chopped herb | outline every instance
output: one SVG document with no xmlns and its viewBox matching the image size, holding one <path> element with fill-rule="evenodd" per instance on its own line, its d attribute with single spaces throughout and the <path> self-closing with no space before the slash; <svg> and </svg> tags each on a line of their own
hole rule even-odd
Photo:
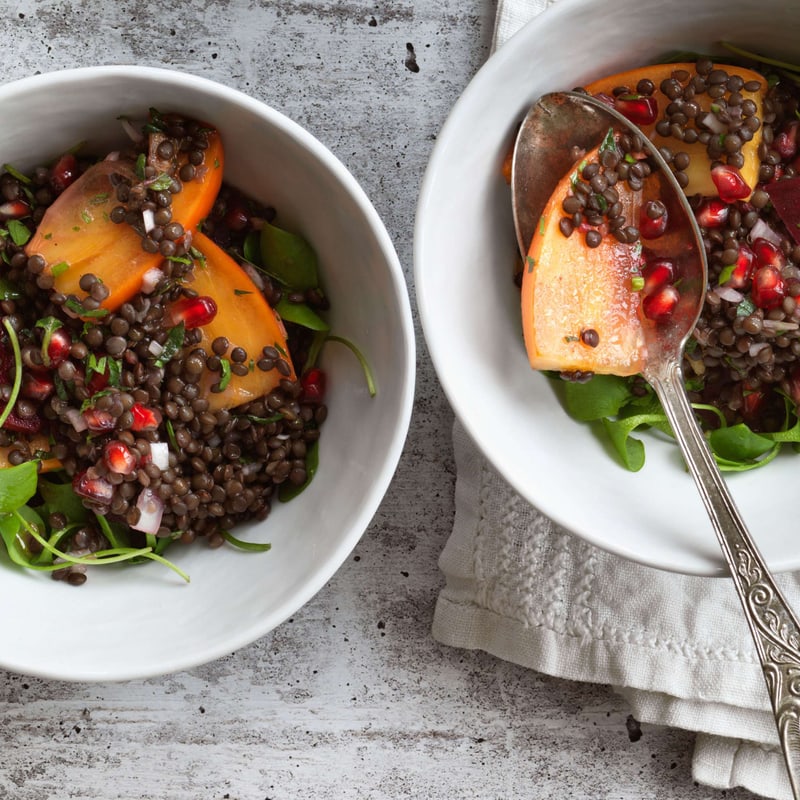
<svg viewBox="0 0 800 800">
<path fill-rule="evenodd" d="M 98 193 L 88 200 L 91 205 L 101 205 L 106 202 L 109 198 L 109 193 Z"/>
<path fill-rule="evenodd" d="M 247 290 L 238 289 L 234 289 L 234 294 L 237 296 L 247 295 L 252 294 L 252 292 Z"/>
<path fill-rule="evenodd" d="M 258 552 L 265 552 L 271 549 L 271 543 L 260 543 L 244 541 L 235 537 L 229 532 L 226 530 L 221 530 L 220 533 L 225 540 L 231 544 L 243 550 Z"/>
<path fill-rule="evenodd" d="M 62 328 L 62 322 L 58 319 L 52 316 L 48 316 L 37 321 L 35 327 L 43 328 L 44 332 L 41 350 L 42 358 L 44 366 L 49 367 L 50 363 L 49 348 L 52 337 L 56 330 Z"/>
<path fill-rule="evenodd" d="M 70 295 L 64 302 L 64 306 L 78 315 L 82 317 L 91 318 L 96 318 L 106 316 L 109 312 L 107 309 L 101 308 L 90 310 L 86 310 L 78 299 Z"/>
<path fill-rule="evenodd" d="M 218 385 L 219 387 L 218 391 L 224 391 L 230 382 L 232 375 L 230 364 L 230 361 L 226 358 L 221 358 L 220 361 L 221 373 L 221 377 Z"/>
<path fill-rule="evenodd" d="M 145 172 L 146 164 L 146 157 L 144 153 L 141 153 L 137 158 L 135 166 L 135 171 L 138 178 L 143 181 L 146 176 Z"/>
<path fill-rule="evenodd" d="M 175 435 L 174 427 L 171 420 L 167 418 L 165 425 L 170 443 L 172 447 L 176 452 L 180 451 Z"/>
<path fill-rule="evenodd" d="M 81 212 L 81 217 L 84 223 L 89 224 L 93 221 L 93 218 L 85 208 Z"/>
<path fill-rule="evenodd" d="M 718 285 L 722 286 L 731 278 L 736 267 L 736 264 L 729 264 L 731 265 L 724 266 L 721 271 L 718 280 Z"/>
<path fill-rule="evenodd" d="M 32 182 L 30 177 L 27 176 L 20 172 L 16 169 L 10 164 L 7 163 L 3 165 L 3 169 L 19 181 L 24 184 L 29 184 Z"/>
<path fill-rule="evenodd" d="M 736 307 L 736 317 L 748 316 L 754 312 L 756 307 L 750 298 L 746 297 L 739 302 L 739 303 Z"/>
<path fill-rule="evenodd" d="M 108 377 L 110 386 L 119 387 L 121 378 L 122 366 L 121 360 L 109 357 L 107 362 L 109 375 Z"/>
<path fill-rule="evenodd" d="M 185 336 L 185 325 L 183 321 L 169 330 L 161 352 L 155 362 L 156 367 L 163 367 L 179 352 L 183 345 Z"/>
<path fill-rule="evenodd" d="M 166 191 L 172 184 L 172 179 L 167 173 L 161 173 L 151 182 L 148 183 L 148 188 L 154 191 Z"/>
<path fill-rule="evenodd" d="M 528 269 L 528 273 L 532 272 L 535 267 L 536 263 L 535 259 L 531 256 L 527 256 L 526 258 L 526 262 Z"/>
<path fill-rule="evenodd" d="M 16 219 L 12 219 L 7 222 L 8 233 L 16 246 L 23 246 L 28 242 L 32 234 L 25 224 Z"/>
<path fill-rule="evenodd" d="M 640 276 L 634 276 L 631 281 L 631 286 L 633 291 L 639 292 L 643 289 L 645 285 L 645 281 L 644 277 Z"/>
</svg>

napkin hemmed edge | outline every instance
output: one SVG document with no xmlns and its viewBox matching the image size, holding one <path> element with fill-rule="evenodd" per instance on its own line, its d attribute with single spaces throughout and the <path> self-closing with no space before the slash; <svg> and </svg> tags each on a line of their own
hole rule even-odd
<svg viewBox="0 0 800 800">
<path fill-rule="evenodd" d="M 755 678 L 751 667 L 733 662 L 720 663 L 716 670 L 705 664 L 704 687 L 698 691 L 696 676 L 689 671 L 672 671 L 673 683 L 666 692 L 659 684 L 665 672 L 657 654 L 644 646 L 635 660 L 610 642 L 594 639 L 582 639 L 544 627 L 533 628 L 470 602 L 456 602 L 447 597 L 446 587 L 438 597 L 431 631 L 434 639 L 441 644 L 469 650 L 481 650 L 503 660 L 555 677 L 588 683 L 609 684 L 622 694 L 631 692 L 629 703 L 639 694 L 638 702 L 634 702 L 642 721 L 663 725 L 667 714 L 671 724 L 701 733 L 730 737 L 732 731 L 746 733 L 746 739 L 766 745 L 777 744 L 777 735 L 771 714 L 752 700 L 766 694 L 760 675 Z M 696 713 L 699 700 L 707 713 Z M 635 661 L 637 668 L 635 673 L 626 668 Z M 625 650 L 636 646 L 628 643 Z"/>
</svg>

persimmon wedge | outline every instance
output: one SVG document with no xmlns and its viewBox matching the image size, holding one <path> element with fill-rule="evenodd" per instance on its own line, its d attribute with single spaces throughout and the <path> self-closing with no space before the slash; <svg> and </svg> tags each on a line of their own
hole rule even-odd
<svg viewBox="0 0 800 800">
<path fill-rule="evenodd" d="M 524 339 L 531 367 L 538 370 L 578 371 L 625 376 L 641 373 L 645 354 L 644 334 L 640 314 L 640 293 L 633 288 L 633 277 L 640 273 L 638 250 L 606 233 L 597 247 L 589 248 L 579 229 L 565 237 L 560 228 L 563 201 L 570 194 L 575 174 L 574 170 L 562 178 L 548 201 L 532 240 L 523 270 L 521 304 Z M 640 195 L 633 192 L 619 192 L 624 214 L 628 219 L 638 219 Z M 584 156 L 586 164 L 598 160 L 599 147 Z"/>
<path fill-rule="evenodd" d="M 34 235 L 26 246 L 27 255 L 39 254 L 46 260 L 46 271 L 53 273 L 55 291 L 81 298 L 85 296 L 79 285 L 81 276 L 90 272 L 100 278 L 110 291 L 102 307 L 112 311 L 141 290 L 143 275 L 163 262 L 163 255 L 144 252 L 140 237 L 128 224 L 111 222 L 111 211 L 118 204 L 111 178 L 115 173 L 136 182 L 134 164 L 122 161 L 102 161 L 92 166 L 61 194 L 47 210 Z M 224 155 L 221 138 L 217 131 L 208 133 L 208 145 L 203 164 L 197 168 L 195 178 L 183 183 L 181 191 L 172 196 L 172 219 L 182 224 L 185 230 L 193 230 L 212 208 L 222 183 Z M 188 156 L 183 152 L 177 160 L 176 171 L 185 162 Z"/>
<path fill-rule="evenodd" d="M 658 147 L 668 147 L 675 153 L 682 151 L 690 155 L 690 162 L 686 172 L 688 183 L 684 190 L 687 195 L 717 196 L 718 190 L 711 176 L 711 164 L 705 144 L 698 142 L 682 142 L 671 137 L 661 136 L 656 130 L 656 124 L 665 114 L 666 107 L 673 101 L 661 90 L 662 81 L 675 79 L 685 86 L 696 73 L 696 65 L 692 63 L 671 63 L 646 66 L 609 76 L 590 83 L 584 87 L 591 94 L 617 98 L 615 105 L 625 116 L 624 104 L 636 95 L 636 88 L 640 80 L 651 80 L 656 87 L 652 96 L 657 104 L 657 116 L 655 122 L 646 123 L 632 119 Z M 763 118 L 763 100 L 767 87 L 766 78 L 758 73 L 741 67 L 715 63 L 715 68 L 740 77 L 745 85 L 755 81 L 761 87 L 756 91 L 740 90 L 742 102 L 751 101 L 755 104 L 755 117 Z M 750 140 L 743 143 L 741 151 L 745 163 L 738 170 L 751 191 L 757 186 L 760 163 L 758 150 L 762 137 L 760 126 Z M 712 121 L 716 115 L 713 106 L 717 103 L 707 92 L 694 94 L 693 101 L 700 109 L 697 118 L 709 115 Z M 725 134 L 720 123 L 720 135 Z"/>
<path fill-rule="evenodd" d="M 232 374 L 225 388 L 218 392 L 211 391 L 211 386 L 219 381 L 220 374 L 205 377 L 201 385 L 212 411 L 234 407 L 266 395 L 285 377 L 294 379 L 295 373 L 285 376 L 276 369 L 263 371 L 256 366 L 264 347 L 272 346 L 285 355 L 285 359 L 291 366 L 285 332 L 281 321 L 251 279 L 232 258 L 210 239 L 201 233 L 195 233 L 192 246 L 204 257 L 195 266 L 191 288 L 201 296 L 212 297 L 217 307 L 217 313 L 211 321 L 201 327 L 202 339 L 199 346 L 211 353 L 211 344 L 217 337 L 225 337 L 229 343 L 228 351 L 221 357 L 228 358 L 235 347 L 242 347 L 247 354 L 248 373 L 243 376 Z"/>
</svg>

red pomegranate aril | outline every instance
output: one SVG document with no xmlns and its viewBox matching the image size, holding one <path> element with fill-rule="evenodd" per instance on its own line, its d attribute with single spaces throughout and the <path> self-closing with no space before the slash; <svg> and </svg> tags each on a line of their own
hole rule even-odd
<svg viewBox="0 0 800 800">
<path fill-rule="evenodd" d="M 763 238 L 757 238 L 752 244 L 752 248 L 755 258 L 756 264 L 760 267 L 771 266 L 780 271 L 786 264 L 786 257 L 779 247 L 768 240 Z"/>
<path fill-rule="evenodd" d="M 54 383 L 47 377 L 40 375 L 27 372 L 22 377 L 21 394 L 26 398 L 40 402 L 44 401 L 48 397 L 54 392 Z"/>
<path fill-rule="evenodd" d="M 31 207 L 24 201 L 17 199 L 0 204 L 0 215 L 5 219 L 18 219 L 27 216 L 31 213 Z"/>
<path fill-rule="evenodd" d="M 643 312 L 648 319 L 658 322 L 667 320 L 673 313 L 680 297 L 678 290 L 672 285 L 667 285 L 650 295 L 645 296 L 642 302 Z"/>
<path fill-rule="evenodd" d="M 729 208 L 727 204 L 721 200 L 716 198 L 706 198 L 700 205 L 696 212 L 697 223 L 703 228 L 710 229 L 722 227 L 726 224 L 729 214 Z"/>
<path fill-rule="evenodd" d="M 301 399 L 302 402 L 317 404 L 322 403 L 324 399 L 326 378 L 324 372 L 318 368 L 311 368 L 305 373 L 301 379 L 302 390 Z"/>
<path fill-rule="evenodd" d="M 72 343 L 72 339 L 70 333 L 62 327 L 57 329 L 51 334 L 43 355 L 43 361 L 45 365 L 52 368 L 56 368 L 67 359 L 70 354 Z"/>
<path fill-rule="evenodd" d="M 674 265 L 672 261 L 668 259 L 657 259 L 651 262 L 648 262 L 642 272 L 644 280 L 643 292 L 646 296 L 652 294 L 666 285 L 672 282 L 674 278 Z"/>
<path fill-rule="evenodd" d="M 90 469 L 79 473 L 74 476 L 72 482 L 73 491 L 79 496 L 100 504 L 109 505 L 113 497 L 113 487 L 111 483 L 104 478 L 97 475 L 91 467 Z"/>
<path fill-rule="evenodd" d="M 666 208 L 659 202 L 657 208 L 655 201 L 651 201 L 642 210 L 640 215 L 639 226 L 640 236 L 645 239 L 655 239 L 660 237 L 665 233 L 668 222 L 668 214 Z M 654 217 L 650 215 L 658 212 L 656 211 L 662 211 L 659 215 Z"/>
<path fill-rule="evenodd" d="M 787 123 L 775 136 L 771 146 L 780 156 L 782 161 L 790 161 L 797 153 L 797 138 L 799 121 L 794 120 Z"/>
<path fill-rule="evenodd" d="M 716 187 L 719 194 L 719 198 L 726 203 L 730 203 L 747 198 L 751 193 L 750 187 L 743 178 L 738 168 L 725 164 L 719 164 L 711 169 L 711 177 Z"/>
<path fill-rule="evenodd" d="M 9 414 L 2 426 L 4 430 L 20 433 L 32 434 L 40 431 L 42 427 L 42 419 L 37 413 L 30 416 L 23 417 L 16 413 L 13 409 Z M 0 411 L 4 411 L 6 404 L 0 405 Z"/>
<path fill-rule="evenodd" d="M 615 109 L 633 123 L 639 125 L 648 125 L 654 123 L 658 115 L 658 104 L 656 98 L 651 96 L 629 95 L 622 95 L 615 98 L 614 104 Z"/>
<path fill-rule="evenodd" d="M 747 245 L 743 243 L 739 245 L 738 258 L 733 270 L 728 278 L 723 284 L 733 288 L 740 289 L 745 288 L 749 282 L 752 276 L 755 264 L 755 256 L 751 248 Z"/>
<path fill-rule="evenodd" d="M 234 202 L 229 207 L 224 217 L 224 223 L 231 231 L 241 231 L 245 229 L 249 223 L 250 217 L 244 205 L 238 202 Z"/>
<path fill-rule="evenodd" d="M 79 169 L 77 159 L 73 153 L 66 153 L 57 160 L 51 171 L 50 181 L 51 185 L 55 192 L 59 194 L 75 181 L 78 176 Z"/>
<path fill-rule="evenodd" d="M 85 385 L 90 397 L 104 390 L 108 386 L 110 377 L 107 367 L 101 372 L 97 371 L 93 371 L 89 380 Z"/>
<path fill-rule="evenodd" d="M 743 387 L 742 400 L 742 407 L 741 412 L 743 417 L 747 420 L 756 420 L 760 411 L 764 404 L 766 394 L 760 390 L 748 390 Z"/>
<path fill-rule="evenodd" d="M 137 464 L 137 458 L 126 444 L 117 440 L 106 443 L 103 452 L 103 458 L 106 465 L 110 471 L 120 474 L 125 475 L 131 474 L 136 468 Z"/>
<path fill-rule="evenodd" d="M 177 301 L 170 307 L 170 314 L 174 324 L 184 323 L 186 330 L 204 326 L 213 320 L 217 313 L 217 304 L 210 296 L 199 296 L 197 297 L 185 297 Z"/>
<path fill-rule="evenodd" d="M 770 265 L 758 268 L 754 274 L 751 290 L 751 297 L 753 302 L 757 307 L 767 310 L 775 308 L 781 304 L 786 294 L 786 286 L 780 272 L 776 267 Z"/>
<path fill-rule="evenodd" d="M 162 420 L 161 412 L 138 403 L 134 403 L 130 410 L 133 417 L 133 422 L 130 429 L 134 431 L 152 430 L 157 429 Z"/>
<path fill-rule="evenodd" d="M 93 408 L 88 408 L 81 412 L 89 430 L 93 432 L 104 432 L 112 430 L 116 427 L 116 418 L 109 412 L 101 409 Z"/>
</svg>

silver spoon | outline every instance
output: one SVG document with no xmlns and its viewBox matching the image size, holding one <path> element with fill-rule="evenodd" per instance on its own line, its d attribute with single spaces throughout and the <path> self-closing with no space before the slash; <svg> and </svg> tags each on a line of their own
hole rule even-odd
<svg viewBox="0 0 800 800">
<path fill-rule="evenodd" d="M 741 517 L 694 416 L 685 390 L 681 366 L 684 348 L 702 310 L 707 280 L 707 262 L 700 232 L 684 194 L 659 152 L 633 124 L 602 101 L 581 93 L 566 92 L 544 95 L 528 112 L 516 138 L 512 168 L 512 204 L 519 247 L 524 261 L 538 220 L 556 184 L 575 165 L 575 151 L 596 148 L 610 130 L 640 136 L 653 164 L 659 199 L 668 207 L 671 235 L 655 241 L 668 248 L 679 275 L 680 300 L 674 314 L 666 324 L 645 325 L 646 356 L 643 374 L 658 396 L 703 501 L 731 573 L 762 666 L 794 797 L 800 800 L 800 624 L 780 592 Z"/>
</svg>

